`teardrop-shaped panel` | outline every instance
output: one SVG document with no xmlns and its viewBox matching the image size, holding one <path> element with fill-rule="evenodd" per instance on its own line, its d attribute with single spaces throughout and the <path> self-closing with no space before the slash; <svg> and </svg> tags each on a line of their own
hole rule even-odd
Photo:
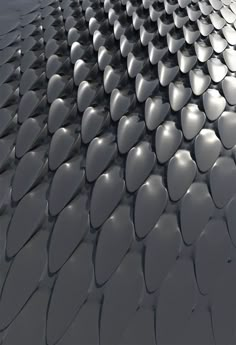
<svg viewBox="0 0 236 345">
<path fill-rule="evenodd" d="M 157 128 L 161 122 L 163 122 L 167 115 L 169 111 L 170 107 L 169 103 L 164 101 L 161 97 L 156 97 L 152 98 L 148 98 L 145 103 L 145 119 L 146 125 L 149 130 L 153 130 Z"/>
<path fill-rule="evenodd" d="M 49 211 L 53 216 L 59 213 L 73 197 L 76 193 L 81 187 L 84 182 L 85 177 L 85 173 L 81 166 L 81 158 L 75 158 L 61 165 L 56 172 L 52 181 L 51 186 L 49 197 Z"/>
<path fill-rule="evenodd" d="M 211 129 L 207 129 L 203 128 L 196 138 L 195 141 L 194 147 L 195 151 L 196 162 L 198 166 L 199 169 L 203 172 L 205 172 L 211 168 L 211 167 L 215 162 L 220 154 L 220 153 L 222 146 L 220 141 L 213 130 Z"/>
<path fill-rule="evenodd" d="M 181 110 L 181 122 L 183 133 L 186 139 L 189 140 L 193 139 L 199 132 L 202 128 L 205 122 L 206 118 L 205 114 L 199 110 L 199 107 L 195 104 L 189 104 Z"/>
<path fill-rule="evenodd" d="M 163 212 L 166 206 L 168 200 L 168 196 L 165 186 L 164 188 L 162 177 L 157 175 L 151 175 L 146 181 L 139 189 L 136 197 L 134 213 L 135 226 L 136 234 L 141 238 L 146 236 L 151 230 Z"/>
<path fill-rule="evenodd" d="M 47 185 L 40 185 L 38 188 L 29 193 L 20 201 L 15 210 L 11 219 L 7 235 L 7 245 L 6 250 L 9 257 L 15 255 L 38 229 L 43 222 L 46 216 L 47 209 L 47 205 L 46 194 L 48 187 Z"/>
<path fill-rule="evenodd" d="M 145 128 L 145 125 L 143 121 L 141 121 L 139 116 L 134 114 L 128 117 L 123 115 L 119 122 L 117 130 L 117 142 L 119 150 L 121 154 L 127 153 L 137 142 L 144 132 Z"/>
<path fill-rule="evenodd" d="M 118 166 L 113 166 L 100 176 L 97 180 L 93 188 L 91 200 L 90 209 L 91 222 L 92 226 L 96 228 L 102 225 L 102 224 L 109 216 L 115 208 L 120 201 L 124 192 L 125 184 L 122 175 L 122 169 Z"/>
<path fill-rule="evenodd" d="M 168 190 L 171 200 L 175 201 L 179 200 L 186 192 L 188 188 L 189 188 L 195 177 L 197 169 L 195 163 L 192 159 L 190 153 L 186 150 L 178 150 L 176 154 L 172 158 L 169 162 L 168 167 L 167 174 L 167 178 Z"/>
<path fill-rule="evenodd" d="M 223 157 L 219 157 L 214 165 L 211 170 L 209 179 L 210 181 L 210 188 L 213 200 L 218 208 L 223 208 L 230 200 L 236 192 L 236 168 L 234 160 L 229 157 L 225 156 Z"/>
<path fill-rule="evenodd" d="M 144 267 L 146 284 L 148 291 L 152 292 L 159 288 L 162 282 L 169 272 L 172 267 L 175 263 L 179 254 L 181 249 L 182 241 L 180 232 L 176 216 L 173 214 L 164 213 L 160 218 L 155 226 L 148 236 L 147 239 L 145 249 L 145 265 Z"/>
<path fill-rule="evenodd" d="M 155 145 L 156 153 L 158 161 L 162 164 L 166 162 L 172 157 L 179 147 L 181 143 L 182 139 L 182 132 L 176 128 L 175 122 L 171 121 L 166 121 L 163 125 L 159 126 L 156 131 L 155 141 Z"/>
<path fill-rule="evenodd" d="M 96 252 L 95 263 L 95 268 L 96 278 L 99 284 L 102 284 L 109 279 L 109 278 L 118 266 L 128 250 L 131 244 L 133 238 L 134 226 L 130 214 L 130 208 L 126 205 L 119 205 L 112 214 L 102 226 L 98 240 Z"/>
<path fill-rule="evenodd" d="M 227 149 L 231 149 L 236 143 L 236 134 L 235 136 L 236 128 L 236 113 L 234 112 L 230 112 L 226 111 L 228 112 L 223 112 L 219 119 L 218 120 L 218 128 L 220 137 L 223 144 Z"/>
<path fill-rule="evenodd" d="M 208 221 L 214 210 L 214 205 L 210 194 L 207 185 L 200 182 L 196 182 L 191 185 L 186 194 L 185 194 L 181 203 L 180 216 L 181 225 L 181 229 L 184 240 L 187 244 L 192 244 L 198 237 L 204 228 Z"/>
<path fill-rule="evenodd" d="M 100 136 L 93 139 L 90 143 L 88 147 L 86 159 L 86 176 L 88 181 L 91 182 L 98 178 L 101 173 L 110 165 L 115 156 L 117 152 L 117 147 L 114 135 L 109 133 Z"/>
<path fill-rule="evenodd" d="M 14 201 L 18 201 L 28 192 L 37 181 L 40 177 L 44 170 L 45 165 L 47 161 L 46 160 L 45 155 L 43 151 L 32 151 L 24 155 L 20 161 L 16 169 L 14 178 L 12 184 L 12 197 Z"/>
<path fill-rule="evenodd" d="M 148 177 L 152 170 L 156 161 L 156 157 L 152 150 L 150 143 L 145 141 L 142 141 L 137 145 L 130 150 L 127 156 L 125 173 L 126 181 L 127 188 L 129 192 L 133 192 L 138 189 L 145 180 Z"/>
<path fill-rule="evenodd" d="M 65 161 L 71 156 L 73 149 L 79 149 L 80 138 L 78 138 L 78 134 L 76 132 L 75 128 L 64 128 L 64 127 L 57 130 L 52 137 L 49 149 L 49 167 L 51 170 L 55 170 Z M 77 140 L 77 144 L 76 146 L 76 142 Z"/>
<path fill-rule="evenodd" d="M 51 272 L 55 272 L 63 265 L 79 244 L 87 232 L 90 228 L 88 208 L 88 197 L 84 195 L 80 195 L 79 197 L 75 199 L 66 206 L 59 215 L 55 223 L 50 241 L 49 250 L 49 268 Z"/>
</svg>

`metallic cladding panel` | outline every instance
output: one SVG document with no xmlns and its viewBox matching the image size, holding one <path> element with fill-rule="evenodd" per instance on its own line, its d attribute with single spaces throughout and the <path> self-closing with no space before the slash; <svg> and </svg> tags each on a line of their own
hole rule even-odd
<svg viewBox="0 0 236 345">
<path fill-rule="evenodd" d="M 47 0 L 1 1 L 0 26 L 0 310 L 0 345 L 231 345 L 236 343 L 236 113 L 236 0 Z"/>
</svg>

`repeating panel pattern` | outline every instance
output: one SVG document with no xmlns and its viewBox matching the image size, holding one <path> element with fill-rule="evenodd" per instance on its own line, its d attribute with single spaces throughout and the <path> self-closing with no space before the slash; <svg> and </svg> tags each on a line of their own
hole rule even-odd
<svg viewBox="0 0 236 345">
<path fill-rule="evenodd" d="M 17 12 L 11 9 L 11 20 L 0 19 L 0 305 L 0 345 L 6 345 L 204 345 L 230 345 L 236 343 L 236 142 L 236 0 L 38 0 L 24 2 Z"/>
</svg>

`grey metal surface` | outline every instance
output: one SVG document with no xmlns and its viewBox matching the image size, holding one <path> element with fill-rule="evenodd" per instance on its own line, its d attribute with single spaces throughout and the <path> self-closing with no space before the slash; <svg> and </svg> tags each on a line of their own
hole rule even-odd
<svg viewBox="0 0 236 345">
<path fill-rule="evenodd" d="M 0 345 L 13 345 L 231 345 L 236 344 L 236 112 L 236 2 L 229 0 L 79 0 L 1 1 L 0 26 L 0 302 Z"/>
</svg>

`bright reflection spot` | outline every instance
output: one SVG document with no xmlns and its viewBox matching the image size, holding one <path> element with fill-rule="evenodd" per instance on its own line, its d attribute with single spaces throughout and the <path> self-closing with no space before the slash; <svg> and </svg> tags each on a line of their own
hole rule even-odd
<svg viewBox="0 0 236 345">
<path fill-rule="evenodd" d="M 109 174 L 108 173 L 104 173 L 103 175 L 105 178 L 105 179 L 109 180 Z"/>
<path fill-rule="evenodd" d="M 137 156 L 141 156 L 142 152 L 141 148 L 139 146 L 136 150 L 136 154 Z"/>
<path fill-rule="evenodd" d="M 130 119 L 126 119 L 125 124 L 126 127 L 130 122 Z"/>
<path fill-rule="evenodd" d="M 170 136 L 170 132 L 168 128 L 165 128 L 163 132 L 163 136 L 168 137 Z"/>
</svg>

